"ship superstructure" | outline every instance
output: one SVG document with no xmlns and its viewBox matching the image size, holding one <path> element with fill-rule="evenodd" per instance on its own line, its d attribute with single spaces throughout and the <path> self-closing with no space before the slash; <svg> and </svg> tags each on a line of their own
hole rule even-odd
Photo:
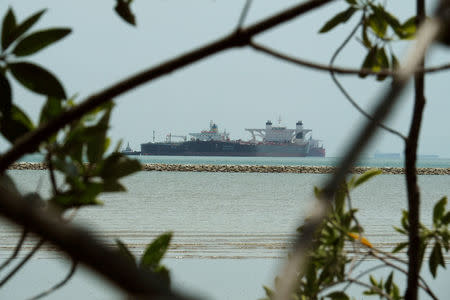
<svg viewBox="0 0 450 300">
<path fill-rule="evenodd" d="M 245 129 L 252 135 L 252 139 L 246 142 L 239 140 L 230 140 L 228 133 L 219 131 L 217 124 L 211 121 L 209 130 L 204 130 L 199 133 L 188 133 L 192 137 L 190 141 L 176 142 L 169 140 L 165 142 L 152 142 L 141 144 L 141 155 L 169 155 L 192 156 L 255 156 L 278 157 L 295 157 L 314 156 L 325 157 L 325 150 L 318 140 L 312 139 L 312 130 L 303 128 L 302 120 L 297 122 L 295 129 L 289 129 L 283 126 L 272 126 L 272 121 L 267 121 L 265 129 Z"/>
</svg>

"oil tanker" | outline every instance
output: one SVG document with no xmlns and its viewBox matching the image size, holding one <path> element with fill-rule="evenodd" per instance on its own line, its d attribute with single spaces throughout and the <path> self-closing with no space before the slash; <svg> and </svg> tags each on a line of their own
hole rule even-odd
<svg viewBox="0 0 450 300">
<path fill-rule="evenodd" d="M 167 135 L 165 142 L 150 142 L 141 144 L 141 155 L 162 155 L 185 156 L 248 156 L 252 157 L 256 156 L 263 157 L 304 157 L 308 156 L 325 157 L 325 149 L 320 141 L 312 138 L 312 130 L 303 128 L 303 121 L 297 121 L 295 129 L 289 129 L 283 126 L 273 126 L 272 121 L 267 121 L 265 128 L 259 129 L 244 129 L 250 133 L 252 137 L 249 141 L 235 140 L 230 140 L 229 133 L 219 131 L 217 124 L 211 121 L 209 130 L 204 130 L 198 133 L 188 133 L 192 137 L 188 140 L 187 136 L 181 136 Z M 182 137 L 182 141 L 175 142 L 171 139 Z"/>
</svg>

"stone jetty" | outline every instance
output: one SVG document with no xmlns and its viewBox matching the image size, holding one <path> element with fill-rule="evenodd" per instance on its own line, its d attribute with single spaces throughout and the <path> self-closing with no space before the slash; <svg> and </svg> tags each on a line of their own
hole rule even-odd
<svg viewBox="0 0 450 300">
<path fill-rule="evenodd" d="M 217 172 L 240 173 L 301 173 L 324 174 L 330 174 L 335 172 L 336 167 L 324 166 L 281 166 L 259 165 L 223 165 L 201 164 L 189 165 L 191 164 L 142 164 L 143 171 L 161 171 L 184 172 Z M 9 169 L 16 170 L 43 170 L 47 169 L 47 164 L 43 163 L 35 163 L 22 162 L 12 164 Z M 416 172 L 420 175 L 450 175 L 450 168 L 418 168 Z M 396 167 L 381 167 L 377 169 L 382 170 L 383 174 L 404 174 L 405 172 L 404 168 Z M 351 173 L 360 174 L 372 168 L 373 167 L 356 167 L 351 170 Z"/>
</svg>

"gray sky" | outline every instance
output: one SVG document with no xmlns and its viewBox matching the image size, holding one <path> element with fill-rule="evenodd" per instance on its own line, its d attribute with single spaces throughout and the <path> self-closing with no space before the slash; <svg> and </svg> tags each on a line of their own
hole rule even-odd
<svg viewBox="0 0 450 300">
<path fill-rule="evenodd" d="M 210 119 L 230 133 L 232 139 L 249 139 L 250 135 L 243 128 L 262 128 L 267 120 L 275 122 L 281 116 L 282 124 L 292 128 L 297 120 L 303 120 L 306 127 L 313 129 L 313 137 L 322 140 L 329 156 L 339 156 L 341 151 L 351 140 L 363 117 L 345 100 L 331 80 L 329 74 L 303 68 L 273 59 L 247 48 L 224 52 L 145 85 L 116 99 L 117 106 L 113 114 L 110 134 L 114 141 L 130 142 L 132 148 L 139 149 L 140 143 L 151 141 L 153 129 L 158 140 L 163 140 L 166 134 L 182 135 L 208 128 Z M 130 27 L 113 13 L 114 0 L 81 1 L 17 0 L 10 2 L 19 20 L 44 7 L 50 8 L 34 29 L 53 27 L 72 27 L 73 33 L 64 40 L 33 56 L 31 60 L 49 69 L 61 79 L 69 95 L 79 93 L 79 100 L 123 78 L 229 33 L 237 21 L 245 1 L 205 0 L 179 1 L 171 0 L 135 0 L 132 6 L 136 14 L 138 27 Z M 316 34 L 323 23 L 345 7 L 344 0 L 258 36 L 256 40 L 286 53 L 325 64 L 359 18 L 355 15 L 349 23 L 323 35 Z M 418 153 L 450 157 L 450 137 L 448 119 L 450 108 L 450 71 L 427 76 L 426 86 L 427 104 Z M 372 79 L 341 78 L 344 84 L 362 107 L 370 109 L 376 96 L 389 82 L 379 83 Z M 290 0 L 254 0 L 246 25 L 299 2 Z M 26 91 L 18 85 L 13 85 L 14 99 L 36 120 L 44 98 Z M 409 88 L 394 116 L 387 124 L 407 134 L 412 108 L 412 94 Z M 365 54 L 365 49 L 354 39 L 337 60 L 337 65 L 359 67 Z M 401 152 L 404 148 L 400 139 L 381 131 L 368 151 Z M 403 21 L 413 15 L 415 10 L 414 1 L 389 1 L 388 7 Z M 450 62 L 450 51 L 444 47 L 434 46 L 426 62 L 429 66 Z M 399 57 L 407 43 L 401 43 L 395 46 Z M 1 2 L 0 11 L 3 17 L 9 3 Z M 6 149 L 7 143 L 1 140 L 0 149 Z"/>
</svg>

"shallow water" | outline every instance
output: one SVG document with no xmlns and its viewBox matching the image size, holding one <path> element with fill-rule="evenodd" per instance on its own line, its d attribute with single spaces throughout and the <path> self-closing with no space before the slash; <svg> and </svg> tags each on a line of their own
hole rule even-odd
<svg viewBox="0 0 450 300">
<path fill-rule="evenodd" d="M 174 238 L 165 261 L 172 269 L 176 287 L 204 290 L 204 294 L 217 299 L 253 299 L 262 296 L 262 284 L 270 284 L 281 258 L 285 257 L 296 228 L 307 214 L 313 204 L 312 186 L 321 184 L 328 175 L 306 174 L 284 174 L 157 172 L 140 172 L 123 180 L 128 189 L 126 193 L 105 194 L 99 198 L 105 202 L 103 207 L 83 208 L 77 215 L 74 221 L 90 228 L 95 228 L 98 236 L 112 246 L 115 238 L 119 238 L 131 247 L 133 253 L 140 255 L 146 245 L 158 234 L 165 231 L 174 231 Z M 378 247 L 390 252 L 399 236 L 391 227 L 399 224 L 401 212 L 406 206 L 405 179 L 399 175 L 380 175 L 352 192 L 353 205 L 359 208 L 358 218 L 366 230 L 366 237 Z M 36 286 L 50 285 L 51 279 L 45 279 L 49 273 L 59 273 L 62 277 L 68 267 L 63 264 L 63 256 L 52 247 L 46 246 L 36 256 L 27 275 L 20 275 L 4 290 L 0 290 L 0 297 L 14 295 L 19 292 L 16 287 L 23 283 L 34 282 Z M 450 195 L 450 176 L 419 176 L 422 193 L 422 204 L 421 215 L 424 223 L 430 224 L 433 203 L 445 195 Z M 87 284 L 85 291 L 74 287 L 92 279 L 85 271 L 77 275 L 76 280 L 58 294 L 76 298 L 86 295 L 87 299 L 107 299 L 118 294 L 103 283 Z M 45 196 L 50 188 L 46 171 L 8 171 L 23 192 L 38 191 Z M 0 229 L 0 258 L 5 258 L 10 254 L 19 236 L 17 229 L 2 223 Z M 43 264 L 49 265 L 49 269 L 44 271 L 45 275 L 36 277 Z M 31 295 L 31 291 L 20 291 L 21 295 Z M 32 241 L 27 241 L 26 248 L 32 247 Z"/>
</svg>

